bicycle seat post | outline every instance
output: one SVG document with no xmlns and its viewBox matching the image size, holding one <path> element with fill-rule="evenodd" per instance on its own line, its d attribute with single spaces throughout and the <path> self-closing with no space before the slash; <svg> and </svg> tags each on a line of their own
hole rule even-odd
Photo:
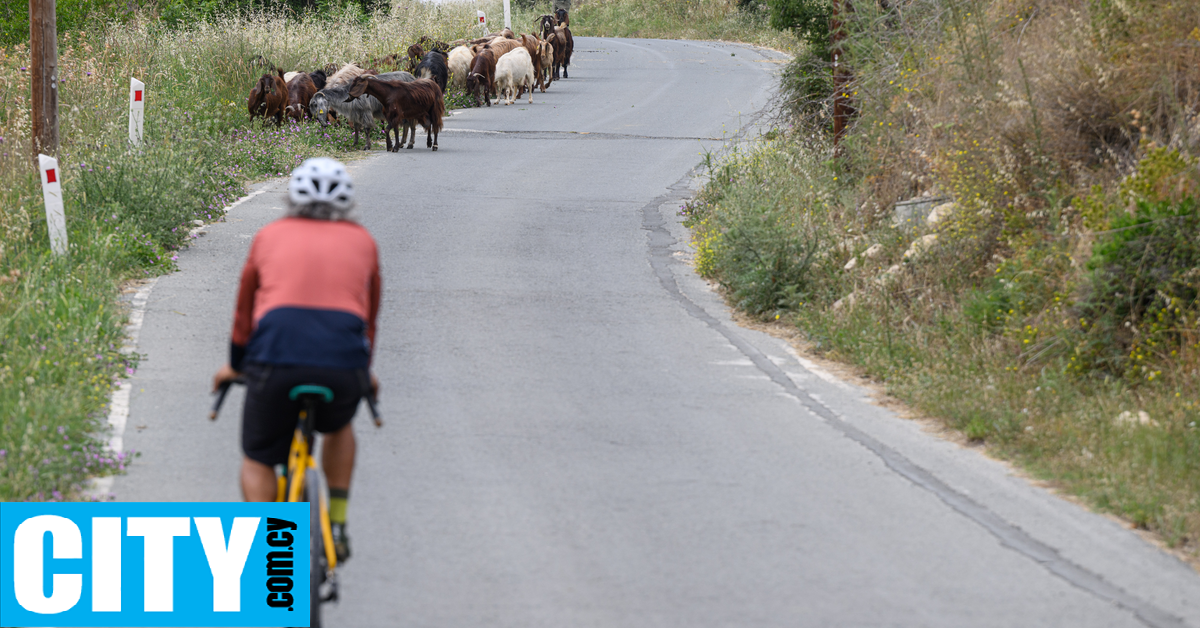
<svg viewBox="0 0 1200 628">
<path fill-rule="evenodd" d="M 321 403 L 331 403 L 334 396 L 332 390 L 327 387 L 313 384 L 304 384 L 293 387 L 289 392 L 289 399 L 301 401 L 303 408 L 301 430 L 308 442 L 311 451 L 314 437 L 317 406 Z"/>
</svg>

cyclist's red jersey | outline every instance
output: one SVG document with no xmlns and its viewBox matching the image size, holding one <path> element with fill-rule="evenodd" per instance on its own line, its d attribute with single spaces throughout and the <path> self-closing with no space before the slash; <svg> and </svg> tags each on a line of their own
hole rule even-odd
<svg viewBox="0 0 1200 628">
<path fill-rule="evenodd" d="M 260 230 L 253 241 L 241 278 L 231 342 L 231 367 L 240 371 L 242 361 L 352 369 L 366 367 L 370 364 L 381 292 L 377 245 L 367 230 L 356 223 L 291 217 L 273 222 Z"/>
</svg>

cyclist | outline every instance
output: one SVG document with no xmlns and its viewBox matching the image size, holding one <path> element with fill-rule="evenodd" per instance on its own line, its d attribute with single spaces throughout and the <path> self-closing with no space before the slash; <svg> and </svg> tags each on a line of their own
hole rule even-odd
<svg viewBox="0 0 1200 628">
<path fill-rule="evenodd" d="M 232 332 L 229 362 L 214 375 L 214 388 L 241 375 L 246 383 L 246 397 L 243 411 L 241 487 L 246 501 L 274 501 L 277 489 L 276 466 L 285 464 L 301 403 L 287 399 L 290 389 L 299 384 L 318 384 L 332 389 L 335 398 L 318 412 L 316 430 L 325 434 L 321 460 L 330 491 L 329 514 L 339 563 L 351 555 L 346 530 L 346 512 L 356 445 L 351 422 L 361 398 L 379 385 L 369 371 L 382 289 L 376 242 L 354 215 L 353 183 L 342 164 L 326 157 L 306 160 L 291 175 L 286 216 L 262 228 L 253 241 L 241 277 Z"/>
</svg>

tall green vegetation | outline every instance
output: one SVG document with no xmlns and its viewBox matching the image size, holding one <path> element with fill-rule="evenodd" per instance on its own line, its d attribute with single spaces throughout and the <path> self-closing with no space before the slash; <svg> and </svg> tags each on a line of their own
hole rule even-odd
<svg viewBox="0 0 1200 628">
<path fill-rule="evenodd" d="M 733 302 L 754 314 L 799 325 L 817 350 L 859 366 L 900 397 L 1042 475 L 1193 553 L 1200 551 L 1200 204 L 1200 5 L 1190 3 L 970 0 L 846 1 L 846 60 L 854 78 L 847 88 L 857 116 L 837 151 L 830 138 L 830 76 L 826 50 L 817 45 L 796 56 L 781 79 L 786 117 L 774 139 L 744 148 L 715 166 L 717 175 L 690 210 L 700 270 L 724 284 Z M 771 2 L 772 16 L 785 16 L 784 3 Z"/>
<path fill-rule="evenodd" d="M 715 39 L 751 43 L 782 50 L 795 51 L 799 43 L 794 34 L 772 28 L 769 23 L 769 14 L 766 6 L 756 1 L 714 0 L 665 0 L 657 2 L 648 2 L 644 0 L 575 0 L 571 10 L 571 29 L 575 36 L 593 36 L 686 39 Z"/>
<path fill-rule="evenodd" d="M 392 4 L 386 0 L 57 0 L 56 5 L 56 25 L 61 34 L 85 29 L 91 24 L 108 21 L 142 20 L 148 17 L 159 20 L 165 25 L 174 27 L 233 13 L 248 15 L 265 12 L 285 12 L 293 16 L 340 16 L 349 11 L 365 18 L 377 12 L 387 12 Z M 29 37 L 28 2 L 24 0 L 1 0 L 0 5 L 0 45 L 11 45 L 27 41 Z"/>
<path fill-rule="evenodd" d="M 769 0 L 767 4 L 769 8 L 770 24 L 773 28 L 793 31 L 810 46 L 812 53 L 821 54 L 828 48 L 832 11 L 831 0 Z"/>
</svg>

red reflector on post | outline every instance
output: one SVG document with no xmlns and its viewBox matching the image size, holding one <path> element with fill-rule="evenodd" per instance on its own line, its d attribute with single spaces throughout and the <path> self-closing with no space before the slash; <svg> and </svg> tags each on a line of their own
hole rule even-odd
<svg viewBox="0 0 1200 628">
<path fill-rule="evenodd" d="M 56 174 L 55 169 L 51 168 L 46 170 L 47 183 L 52 183 L 56 182 Z"/>
<path fill-rule="evenodd" d="M 135 102 L 139 102 L 143 100 L 143 94 L 142 90 L 136 90 L 134 93 L 134 100 Z"/>
</svg>

